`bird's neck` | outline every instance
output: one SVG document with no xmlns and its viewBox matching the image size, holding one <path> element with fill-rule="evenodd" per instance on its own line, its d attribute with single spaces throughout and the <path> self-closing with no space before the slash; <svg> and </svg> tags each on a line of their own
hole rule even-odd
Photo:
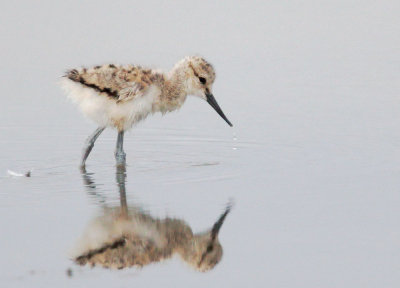
<svg viewBox="0 0 400 288">
<path fill-rule="evenodd" d="M 180 108 L 186 99 L 187 94 L 186 89 L 187 85 L 186 80 L 185 73 L 181 67 L 176 67 L 170 71 L 166 76 L 166 78 L 160 99 L 161 105 L 165 110 L 170 111 Z"/>
<path fill-rule="evenodd" d="M 176 249 L 177 254 L 186 262 L 191 265 L 195 267 L 196 267 L 200 260 L 202 255 L 205 250 L 205 248 L 209 242 L 209 234 L 205 234 L 201 233 L 203 234 L 196 234 L 186 240 L 186 242 L 181 246 Z"/>
</svg>

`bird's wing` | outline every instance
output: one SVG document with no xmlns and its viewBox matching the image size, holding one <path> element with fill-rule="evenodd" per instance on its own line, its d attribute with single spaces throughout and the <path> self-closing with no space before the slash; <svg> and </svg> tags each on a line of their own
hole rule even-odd
<svg viewBox="0 0 400 288">
<path fill-rule="evenodd" d="M 115 268 L 120 269 L 135 266 L 142 267 L 153 262 L 157 262 L 171 255 L 173 250 L 166 247 L 160 248 L 156 246 L 154 242 L 131 235 L 129 236 L 120 238 L 110 243 L 105 244 L 99 248 L 87 251 L 74 259 L 76 263 L 82 266 L 88 264 L 92 266 L 100 265 L 106 268 Z"/>
<path fill-rule="evenodd" d="M 129 66 L 118 66 L 111 64 L 108 65 L 98 66 L 91 68 L 74 69 L 67 71 L 65 76 L 71 80 L 79 83 L 88 88 L 92 88 L 101 94 L 109 97 L 118 102 L 123 102 L 142 96 L 150 85 L 154 79 L 158 79 L 156 73 L 137 66 L 127 65 Z"/>
<path fill-rule="evenodd" d="M 142 96 L 144 94 L 145 90 L 144 86 L 139 83 L 135 82 L 130 82 L 128 87 L 123 88 L 118 92 L 119 96 L 117 102 L 125 101 L 138 97 Z"/>
</svg>

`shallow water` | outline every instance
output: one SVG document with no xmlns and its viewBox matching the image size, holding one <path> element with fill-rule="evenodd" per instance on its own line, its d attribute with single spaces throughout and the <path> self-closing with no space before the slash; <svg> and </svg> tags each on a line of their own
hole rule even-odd
<svg viewBox="0 0 400 288">
<path fill-rule="evenodd" d="M 0 49 L 3 64 L 0 68 L 2 95 L 0 110 L 0 252 L 0 283 L 2 287 L 66 287 L 109 286 L 126 287 L 134 285 L 188 287 L 220 286 L 291 287 L 395 287 L 400 284 L 399 208 L 400 204 L 399 127 L 399 22 L 397 2 L 343 1 L 321 4 L 305 3 L 230 4 L 229 13 L 224 5 L 211 2 L 184 2 L 179 6 L 144 3 L 134 7 L 128 2 L 113 1 L 113 5 L 83 3 L 23 2 L 0 5 L 2 45 Z M 92 183 L 85 182 L 78 165 L 84 140 L 97 127 L 82 117 L 72 104 L 67 101 L 55 82 L 65 69 L 84 64 L 89 66 L 106 62 L 150 64 L 155 63 L 166 69 L 183 56 L 199 52 L 215 65 L 218 75 L 214 88 L 216 99 L 235 127 L 231 128 L 205 103 L 190 97 L 179 112 L 149 118 L 126 135 L 124 148 L 127 154 L 126 195 L 128 205 L 138 207 L 156 219 L 170 217 L 184 220 L 196 233 L 210 228 L 231 200 L 235 204 L 221 229 L 219 238 L 224 250 L 222 261 L 211 272 L 203 273 L 192 270 L 177 257 L 139 269 L 131 268 L 118 271 L 76 266 L 71 259 L 71 252 L 90 221 L 100 214 L 104 206 L 114 207 L 121 203 L 113 154 L 117 132 L 108 129 L 100 136 L 87 162 L 87 171 Z M 31 169 L 31 178 L 7 176 L 7 170 L 23 173 Z M 126 27 L 141 27 L 131 31 Z"/>
</svg>

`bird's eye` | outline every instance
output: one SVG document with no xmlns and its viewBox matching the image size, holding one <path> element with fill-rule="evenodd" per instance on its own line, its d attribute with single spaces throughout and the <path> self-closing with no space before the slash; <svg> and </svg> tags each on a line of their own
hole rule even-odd
<svg viewBox="0 0 400 288">
<path fill-rule="evenodd" d="M 213 250 L 213 246 L 211 245 L 210 244 L 207 248 L 207 252 L 211 252 Z"/>
<path fill-rule="evenodd" d="M 199 77 L 199 81 L 203 84 L 206 84 L 206 79 L 203 77 Z"/>
</svg>

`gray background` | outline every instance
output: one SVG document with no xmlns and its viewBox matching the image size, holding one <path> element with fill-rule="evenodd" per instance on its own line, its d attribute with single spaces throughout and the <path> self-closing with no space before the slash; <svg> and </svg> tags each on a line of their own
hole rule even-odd
<svg viewBox="0 0 400 288">
<path fill-rule="evenodd" d="M 400 285 L 399 213 L 400 89 L 400 5 L 398 1 L 308 1 L 110 1 L 35 1 L 1 2 L 0 7 L 0 78 L 1 92 L 0 119 L 0 283 L 2 287 L 124 287 L 140 286 L 207 287 L 396 287 Z M 141 64 L 168 69 L 183 56 L 200 54 L 213 63 L 218 73 L 213 93 L 234 127 L 229 128 L 208 105 L 195 98 L 189 98 L 181 110 L 163 117 L 156 115 L 137 126 L 126 137 L 125 147 L 128 159 L 127 193 L 130 204 L 140 205 L 155 217 L 174 217 L 185 219 L 196 232 L 210 227 L 231 197 L 236 204 L 221 231 L 220 239 L 224 248 L 224 258 L 212 272 L 204 274 L 191 270 L 177 259 L 136 270 L 112 271 L 76 267 L 68 258 L 68 253 L 88 222 L 99 213 L 99 198 L 87 193 L 77 167 L 84 139 L 96 128 L 94 124 L 84 119 L 66 99 L 57 85 L 58 78 L 66 69 L 112 62 Z M 118 205 L 113 154 L 116 132 L 109 130 L 101 136 L 88 162 L 88 170 L 95 180 L 97 192 L 108 205 Z M 7 169 L 18 171 L 33 170 L 31 179 L 7 177 Z M 65 272 L 70 267 L 75 275 L 69 279 Z"/>
</svg>

